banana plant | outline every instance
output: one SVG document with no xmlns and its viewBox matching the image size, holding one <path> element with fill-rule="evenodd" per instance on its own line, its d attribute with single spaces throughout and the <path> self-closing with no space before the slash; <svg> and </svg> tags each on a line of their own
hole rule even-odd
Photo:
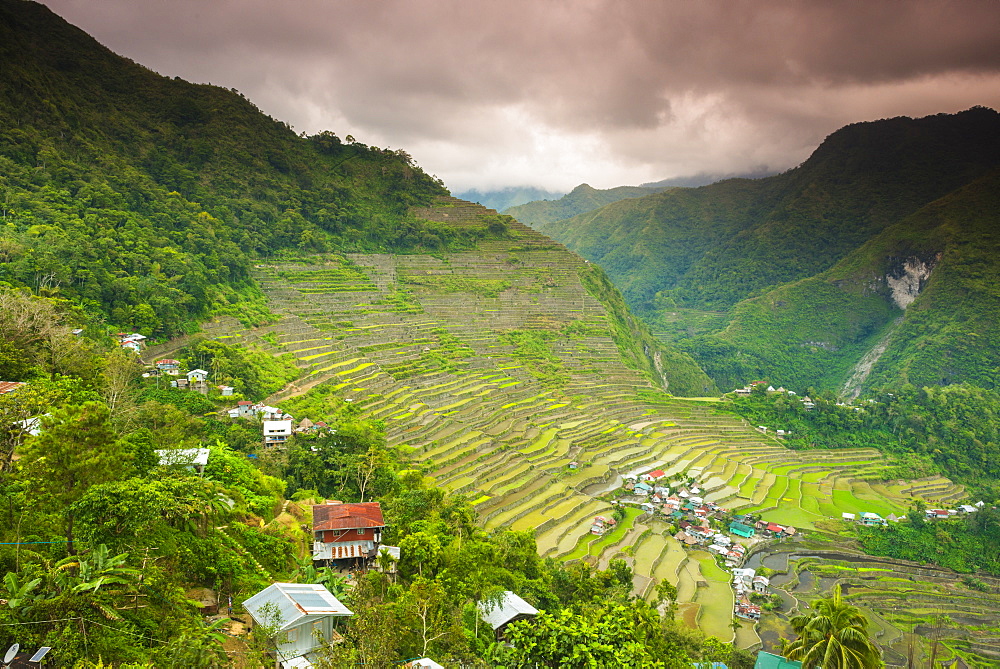
<svg viewBox="0 0 1000 669">
<path fill-rule="evenodd" d="M 22 581 L 15 572 L 8 572 L 4 578 L 4 585 L 7 596 L 6 601 L 8 607 L 15 610 L 20 609 L 34 602 L 39 596 L 32 593 L 41 582 L 42 578 L 35 578 L 29 581 L 28 580 Z"/>
</svg>

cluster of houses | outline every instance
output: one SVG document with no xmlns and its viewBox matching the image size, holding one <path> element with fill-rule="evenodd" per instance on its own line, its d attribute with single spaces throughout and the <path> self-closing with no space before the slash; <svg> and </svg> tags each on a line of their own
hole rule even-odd
<svg viewBox="0 0 1000 669">
<path fill-rule="evenodd" d="M 317 652 L 323 644 L 342 639 L 337 630 L 340 621 L 354 614 L 324 586 L 317 584 L 274 583 L 244 601 L 243 605 L 255 624 L 278 628 L 274 653 L 279 667 L 302 669 L 312 667 Z M 361 569 L 378 565 L 377 557 L 384 552 L 398 562 L 399 548 L 380 544 L 382 533 L 386 526 L 379 502 L 347 503 L 331 501 L 312 506 L 313 556 L 314 564 Z M 534 617 L 540 612 L 514 592 L 506 591 L 497 596 L 477 603 L 480 618 L 492 628 L 498 641 L 503 641 L 507 626 L 516 621 Z M 407 661 L 403 666 L 443 669 L 441 665 L 427 657 Z"/>
<path fill-rule="evenodd" d="M 734 615 L 739 618 L 752 621 L 759 621 L 761 614 L 761 607 L 751 602 L 749 595 L 753 593 L 765 595 L 769 594 L 769 579 L 762 575 L 758 575 L 753 568 L 733 568 L 732 573 L 732 585 L 736 595 L 734 610 Z"/>
<path fill-rule="evenodd" d="M 613 530 L 617 525 L 617 521 L 613 518 L 607 518 L 603 516 L 596 516 L 590 530 L 592 534 L 599 535 L 599 536 Z"/>
<path fill-rule="evenodd" d="M 263 445 L 268 446 L 282 445 L 294 434 L 318 433 L 331 431 L 330 426 L 322 421 L 314 422 L 305 417 L 295 425 L 293 416 L 276 407 L 270 406 L 263 403 L 256 403 L 246 400 L 240 400 L 235 408 L 227 410 L 227 415 L 232 419 L 258 419 L 262 421 L 262 428 Z"/>
<path fill-rule="evenodd" d="M 138 333 L 117 333 L 116 337 L 121 348 L 125 350 L 129 350 L 138 355 L 145 346 L 146 337 Z M 75 334 L 82 334 L 82 329 L 72 331 Z"/>
<path fill-rule="evenodd" d="M 756 386 L 764 385 L 764 382 L 754 382 L 742 388 L 735 389 L 733 392 L 738 397 L 745 397 L 750 395 Z M 793 391 L 787 390 L 783 387 L 776 388 L 770 384 L 766 389 L 767 394 L 786 394 L 793 397 L 798 395 Z M 807 410 L 815 407 L 815 404 L 808 395 L 798 398 Z"/>
<path fill-rule="evenodd" d="M 198 369 L 193 369 L 182 374 L 180 368 L 182 363 L 173 359 L 161 359 L 154 362 L 152 370 L 142 376 L 147 377 L 164 375 L 178 377 L 170 382 L 171 387 L 195 390 L 206 394 L 208 390 L 207 379 L 209 375 L 208 370 Z M 232 396 L 235 388 L 225 385 L 219 385 L 218 389 L 223 396 Z"/>
<path fill-rule="evenodd" d="M 640 499 L 639 505 L 650 514 L 658 512 L 675 520 L 679 520 L 689 513 L 698 518 L 705 518 L 724 511 L 717 505 L 705 502 L 701 496 L 702 490 L 696 485 L 690 487 L 680 486 L 671 495 L 671 488 L 663 483 L 666 474 L 663 470 L 657 469 L 641 475 L 625 475 L 623 489 Z"/>
<path fill-rule="evenodd" d="M 945 520 L 957 516 L 965 516 L 976 512 L 986 505 L 981 499 L 974 505 L 965 504 L 961 505 L 954 509 L 925 509 L 925 515 L 926 519 L 935 520 Z"/>
<path fill-rule="evenodd" d="M 887 525 L 889 521 L 896 522 L 905 518 L 906 516 L 898 517 L 894 514 L 890 514 L 887 518 L 883 518 L 879 514 L 872 512 L 862 512 L 858 514 L 843 512 L 841 518 L 844 520 L 857 523 L 866 526 L 883 526 Z"/>
</svg>

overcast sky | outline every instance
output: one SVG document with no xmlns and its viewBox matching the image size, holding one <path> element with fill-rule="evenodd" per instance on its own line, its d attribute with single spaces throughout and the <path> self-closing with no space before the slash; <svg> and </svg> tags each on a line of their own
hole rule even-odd
<svg viewBox="0 0 1000 669">
<path fill-rule="evenodd" d="M 799 164 L 831 132 L 848 123 L 902 115 L 915 116 L 958 111 L 978 104 L 1000 109 L 1000 2 L 989 0 L 936 1 L 816 0 L 217 0 L 43 0 L 46 5 L 114 50 L 163 74 L 240 90 L 264 111 L 309 134 L 328 129 L 375 146 L 406 149 L 427 172 L 440 176 L 453 191 L 528 185 L 563 191 L 583 182 L 602 188 L 698 174 L 780 170 Z"/>
</svg>

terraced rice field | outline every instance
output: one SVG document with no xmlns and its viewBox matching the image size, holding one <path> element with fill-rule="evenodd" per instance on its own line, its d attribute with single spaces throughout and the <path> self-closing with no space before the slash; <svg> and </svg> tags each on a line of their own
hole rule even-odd
<svg viewBox="0 0 1000 669">
<path fill-rule="evenodd" d="M 475 251 L 427 256 L 377 254 L 315 257 L 303 262 L 271 263 L 256 270 L 256 276 L 280 322 L 248 331 L 228 322 L 215 328 L 213 336 L 294 356 L 304 376 L 269 401 L 273 403 L 325 382 L 361 407 L 365 415 L 385 421 L 388 444 L 429 465 L 439 485 L 476 500 L 486 528 L 505 526 L 534 532 L 540 553 L 558 558 L 576 557 L 600 562 L 628 548 L 612 541 L 594 545 L 587 540 L 594 514 L 610 514 L 612 507 L 598 496 L 617 485 L 623 474 L 660 467 L 672 475 L 693 474 L 704 488 L 706 499 L 724 506 L 760 510 L 766 518 L 808 529 L 819 519 L 868 509 L 883 514 L 904 509 L 911 497 L 938 500 L 962 495 L 961 488 L 944 479 L 873 487 L 858 480 L 858 474 L 881 460 L 875 451 L 794 452 L 733 418 L 713 415 L 714 400 L 663 399 L 652 405 L 639 399 L 637 391 L 656 391 L 652 382 L 622 362 L 608 309 L 585 288 L 580 275 L 592 271 L 585 261 L 529 228 L 512 222 L 510 239 L 484 242 Z M 676 579 L 686 598 L 698 605 L 697 625 L 726 639 L 732 638 L 717 581 L 686 556 L 673 539 L 656 534 L 635 545 L 635 572 L 649 579 Z M 466 225 L 488 210 L 453 199 L 423 213 L 454 225 Z M 536 332 L 547 352 L 546 366 L 522 352 L 504 334 Z M 697 580 L 710 584 L 698 593 Z"/>
<path fill-rule="evenodd" d="M 816 598 L 827 596 L 839 584 L 845 597 L 864 611 L 871 622 L 870 630 L 889 667 L 929 666 L 931 654 L 944 666 L 952 666 L 951 661 L 958 657 L 976 667 L 1000 667 L 1000 579 L 981 574 L 977 576 L 985 590 L 974 590 L 963 583 L 960 575 L 947 569 L 888 558 L 867 556 L 843 547 L 831 551 L 818 537 L 803 543 L 783 546 L 763 557 L 755 556 L 751 566 L 769 566 L 781 572 L 772 579 L 772 586 L 782 589 L 794 604 L 770 621 L 762 635 L 765 650 L 777 649 L 777 634 L 788 632 L 787 620 Z M 910 664 L 908 658 L 912 654 L 915 664 Z"/>
</svg>

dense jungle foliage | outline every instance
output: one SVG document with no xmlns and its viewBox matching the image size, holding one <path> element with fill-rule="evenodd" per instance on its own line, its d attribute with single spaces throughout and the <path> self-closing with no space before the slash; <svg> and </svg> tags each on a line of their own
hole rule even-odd
<svg viewBox="0 0 1000 669">
<path fill-rule="evenodd" d="M 458 229 L 410 217 L 407 209 L 446 192 L 440 181 L 423 173 L 405 152 L 368 146 L 326 131 L 307 138 L 264 114 L 237 91 L 169 79 L 114 54 L 40 4 L 5 0 L 0 5 L 0 238 L 0 281 L 72 299 L 103 320 L 149 335 L 170 335 L 218 308 L 252 320 L 263 318 L 259 295 L 248 278 L 253 258 L 295 251 L 356 250 L 427 251 L 464 247 L 478 238 L 497 235 L 483 226 Z"/>
<path fill-rule="evenodd" d="M 876 448 L 889 454 L 896 460 L 872 476 L 884 480 L 920 477 L 939 471 L 953 479 L 970 486 L 987 500 L 1000 500 L 1000 393 L 970 385 L 916 388 L 909 384 L 896 393 L 887 393 L 849 405 L 836 401 L 832 394 L 806 390 L 814 406 L 807 408 L 800 395 L 765 392 L 762 383 L 749 395 L 719 405 L 719 410 L 736 413 L 752 424 L 792 432 L 782 440 L 789 447 L 798 449 L 819 448 Z"/>
<path fill-rule="evenodd" d="M 0 566 L 6 574 L 0 587 L 0 645 L 53 646 L 49 660 L 60 666 L 97 666 L 96 661 L 140 667 L 226 666 L 235 661 L 257 666 L 274 643 L 265 630 L 241 638 L 221 634 L 221 622 L 203 617 L 200 603 L 207 588 L 242 617 L 241 602 L 273 581 L 324 583 L 355 613 L 338 628 L 346 642 L 327 649 L 320 666 L 386 665 L 418 655 L 482 665 L 504 661 L 507 653 L 476 613 L 475 604 L 511 589 L 567 627 L 559 637 L 580 649 L 591 636 L 595 606 L 642 621 L 642 627 L 618 626 L 600 633 L 610 647 L 578 652 L 562 666 L 585 666 L 595 656 L 617 663 L 639 657 L 647 666 L 684 667 L 693 659 L 721 660 L 741 669 L 752 667 L 751 656 L 690 631 L 632 595 L 632 572 L 620 559 L 602 571 L 581 563 L 568 567 L 539 556 L 531 532 L 481 531 L 474 509 L 464 497 L 447 495 L 406 462 L 405 454 L 386 448 L 383 424 L 360 417 L 360 410 L 326 385 L 282 404 L 293 416 L 327 424 L 323 429 L 294 436 L 284 449 L 264 449 L 260 421 L 222 418 L 218 412 L 238 399 L 169 388 L 157 378 L 144 378 L 134 356 L 112 344 L 72 335 L 74 310 L 64 301 L 1 288 L 0 327 L 7 365 L 25 370 L 26 386 L 0 396 L 0 495 Z M 309 502 L 333 498 L 348 501 L 380 501 L 388 526 L 382 540 L 401 547 L 401 560 L 392 574 L 372 570 L 348 586 L 342 575 L 312 566 Z M 245 391 L 252 396 L 267 389 L 252 380 L 275 372 L 253 352 L 213 342 L 196 342 L 178 355 L 185 363 L 247 376 Z M 211 452 L 203 476 L 184 466 L 161 465 L 155 449 L 207 447 Z M 23 430 L 21 421 L 41 416 L 36 437 Z M 52 361 L 71 361 L 53 370 Z"/>
</svg>

